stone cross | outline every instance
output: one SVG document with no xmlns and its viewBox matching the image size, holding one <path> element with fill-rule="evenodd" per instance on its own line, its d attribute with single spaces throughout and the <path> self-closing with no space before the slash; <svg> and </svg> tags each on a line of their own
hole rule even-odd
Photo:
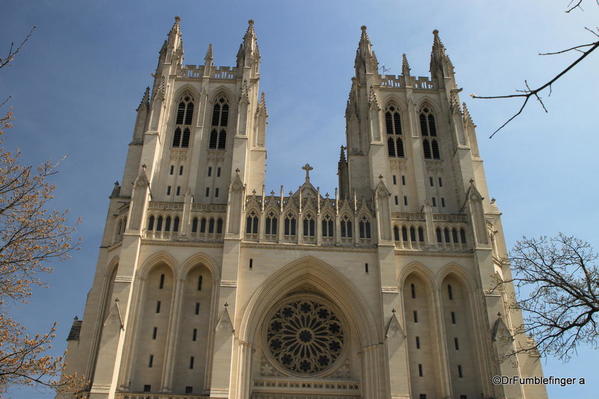
<svg viewBox="0 0 599 399">
<path fill-rule="evenodd" d="M 313 171 L 313 169 L 307 162 L 302 168 L 306 173 L 306 178 L 305 176 L 306 181 L 310 181 L 310 177 L 309 174 L 312 169 Z"/>
</svg>

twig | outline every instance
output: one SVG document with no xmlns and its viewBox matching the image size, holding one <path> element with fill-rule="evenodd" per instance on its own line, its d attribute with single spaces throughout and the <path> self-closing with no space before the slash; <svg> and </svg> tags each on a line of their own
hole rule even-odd
<svg viewBox="0 0 599 399">
<path fill-rule="evenodd" d="M 535 89 L 530 89 L 525 81 L 528 90 L 516 90 L 518 93 L 506 95 L 494 96 L 478 96 L 471 93 L 471 97 L 477 99 L 496 99 L 517 98 L 521 97 L 525 99 L 522 105 L 519 109 L 518 112 L 511 117 L 490 135 L 491 138 L 511 121 L 521 114 L 531 96 L 535 96 L 542 106 L 547 113 L 547 111 L 542 101 L 538 95 L 539 93 L 548 87 L 551 88 L 552 84 L 554 83 L 590 54 L 599 47 L 599 41 L 592 43 L 591 47 L 587 50 L 578 58 L 554 77 L 543 85 Z"/>
<path fill-rule="evenodd" d="M 566 13 L 570 13 L 572 11 L 577 8 L 581 8 L 582 9 L 580 6 L 583 0 L 578 0 L 576 4 L 572 6 L 571 6 L 572 4 L 575 0 L 571 0 L 569 4 L 568 5 L 570 8 L 565 11 Z"/>
<path fill-rule="evenodd" d="M 11 45 L 9 51 L 5 59 L 0 58 L 0 68 L 1 68 L 9 64 L 15 57 L 20 51 L 23 47 L 28 41 L 36 29 L 36 26 L 34 25 L 18 47 L 17 48 L 13 50 L 14 46 L 14 43 L 11 43 Z"/>
<path fill-rule="evenodd" d="M 546 55 L 554 55 L 563 53 L 574 50 L 577 50 L 583 47 L 587 47 L 592 46 L 596 43 L 587 43 L 589 44 L 585 44 L 576 46 L 566 49 L 558 51 L 552 52 L 543 53 L 539 53 L 539 55 L 545 56 Z M 595 32 L 590 31 L 593 33 Z"/>
</svg>

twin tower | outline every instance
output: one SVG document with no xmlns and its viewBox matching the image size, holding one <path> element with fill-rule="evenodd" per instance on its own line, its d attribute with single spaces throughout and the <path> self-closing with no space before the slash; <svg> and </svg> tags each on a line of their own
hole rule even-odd
<svg viewBox="0 0 599 399">
<path fill-rule="evenodd" d="M 510 278 L 499 210 L 489 198 L 473 122 L 465 105 L 460 103 L 453 65 L 435 30 L 428 77 L 413 76 L 405 55 L 400 75 L 382 75 L 366 29 L 362 27 L 346 111 L 346 144 L 342 147 L 338 166 L 339 186 L 334 195 L 322 195 L 310 180 L 310 166 L 305 164 L 306 181 L 292 193 L 264 193 L 267 111 L 264 94 L 259 94 L 260 54 L 253 21 L 249 21 L 234 67 L 215 66 L 210 45 L 202 65 L 184 65 L 180 21 L 177 17 L 160 51 L 151 91 L 148 87 L 139 107 L 122 180 L 112 192 L 93 285 L 89 293 L 83 319 L 75 321 L 68 339 L 67 373 L 77 372 L 89 383 L 76 397 L 95 399 L 187 398 L 274 399 L 435 399 L 546 398 L 544 385 L 492 385 L 492 375 L 541 376 L 539 356 L 529 351 L 504 359 L 528 338 L 513 334 L 522 321 L 520 312 L 509 309 L 510 285 L 500 292 L 492 290 L 498 280 Z"/>
</svg>

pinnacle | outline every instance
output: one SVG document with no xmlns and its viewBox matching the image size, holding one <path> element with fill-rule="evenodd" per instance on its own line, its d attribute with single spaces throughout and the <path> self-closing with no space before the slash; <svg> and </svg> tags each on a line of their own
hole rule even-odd
<svg viewBox="0 0 599 399">
<path fill-rule="evenodd" d="M 244 36 L 244 39 L 253 38 L 257 37 L 256 36 L 254 28 L 254 21 L 255 20 L 251 19 L 249 20 L 248 21 L 248 27 Z"/>
<path fill-rule="evenodd" d="M 213 44 L 209 43 L 206 54 L 204 58 L 205 64 L 207 65 L 212 63 L 213 59 L 213 50 L 212 45 Z"/>
<path fill-rule="evenodd" d="M 411 71 L 407 58 L 406 54 L 404 53 L 402 56 L 402 74 L 405 76 L 409 76 Z"/>
<path fill-rule="evenodd" d="M 342 145 L 340 148 L 340 162 L 345 162 L 346 158 L 345 157 L 345 147 Z"/>
<path fill-rule="evenodd" d="M 443 52 L 444 52 L 444 46 L 439 36 L 439 30 L 435 29 L 433 32 L 434 37 L 433 46 L 433 51 L 437 50 Z"/>
</svg>

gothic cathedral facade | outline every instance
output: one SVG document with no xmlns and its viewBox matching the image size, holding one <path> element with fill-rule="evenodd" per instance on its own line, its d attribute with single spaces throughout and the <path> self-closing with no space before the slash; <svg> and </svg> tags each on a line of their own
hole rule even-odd
<svg viewBox="0 0 599 399">
<path fill-rule="evenodd" d="M 504 360 L 503 355 L 519 347 L 525 338 L 511 335 L 521 320 L 520 313 L 506 308 L 508 290 L 492 291 L 497 279 L 510 277 L 509 266 L 500 261 L 506 254 L 499 209 L 489 198 L 473 122 L 465 105 L 460 103 L 453 66 L 435 30 L 428 77 L 413 77 L 405 55 L 401 75 L 382 75 L 366 31 L 362 26 L 346 113 L 346 140 L 338 164 L 339 185 L 334 195 L 322 195 L 310 180 L 310 166 L 305 164 L 305 183 L 290 194 L 264 192 L 267 112 L 264 94 L 259 95 L 260 55 L 253 21 L 249 22 L 234 67 L 214 66 L 211 45 L 201 66 L 184 64 L 180 21 L 177 17 L 160 52 L 152 90 L 148 88 L 139 106 L 121 185 L 114 184 L 93 285 L 88 295 L 83 319 L 74 321 L 68 340 L 66 373 L 76 372 L 90 383 L 77 398 L 112 399 L 228 398 L 233 399 L 438 399 L 546 399 L 544 385 L 492 385 L 493 375 L 541 376 L 539 355 L 524 352 Z"/>
</svg>

